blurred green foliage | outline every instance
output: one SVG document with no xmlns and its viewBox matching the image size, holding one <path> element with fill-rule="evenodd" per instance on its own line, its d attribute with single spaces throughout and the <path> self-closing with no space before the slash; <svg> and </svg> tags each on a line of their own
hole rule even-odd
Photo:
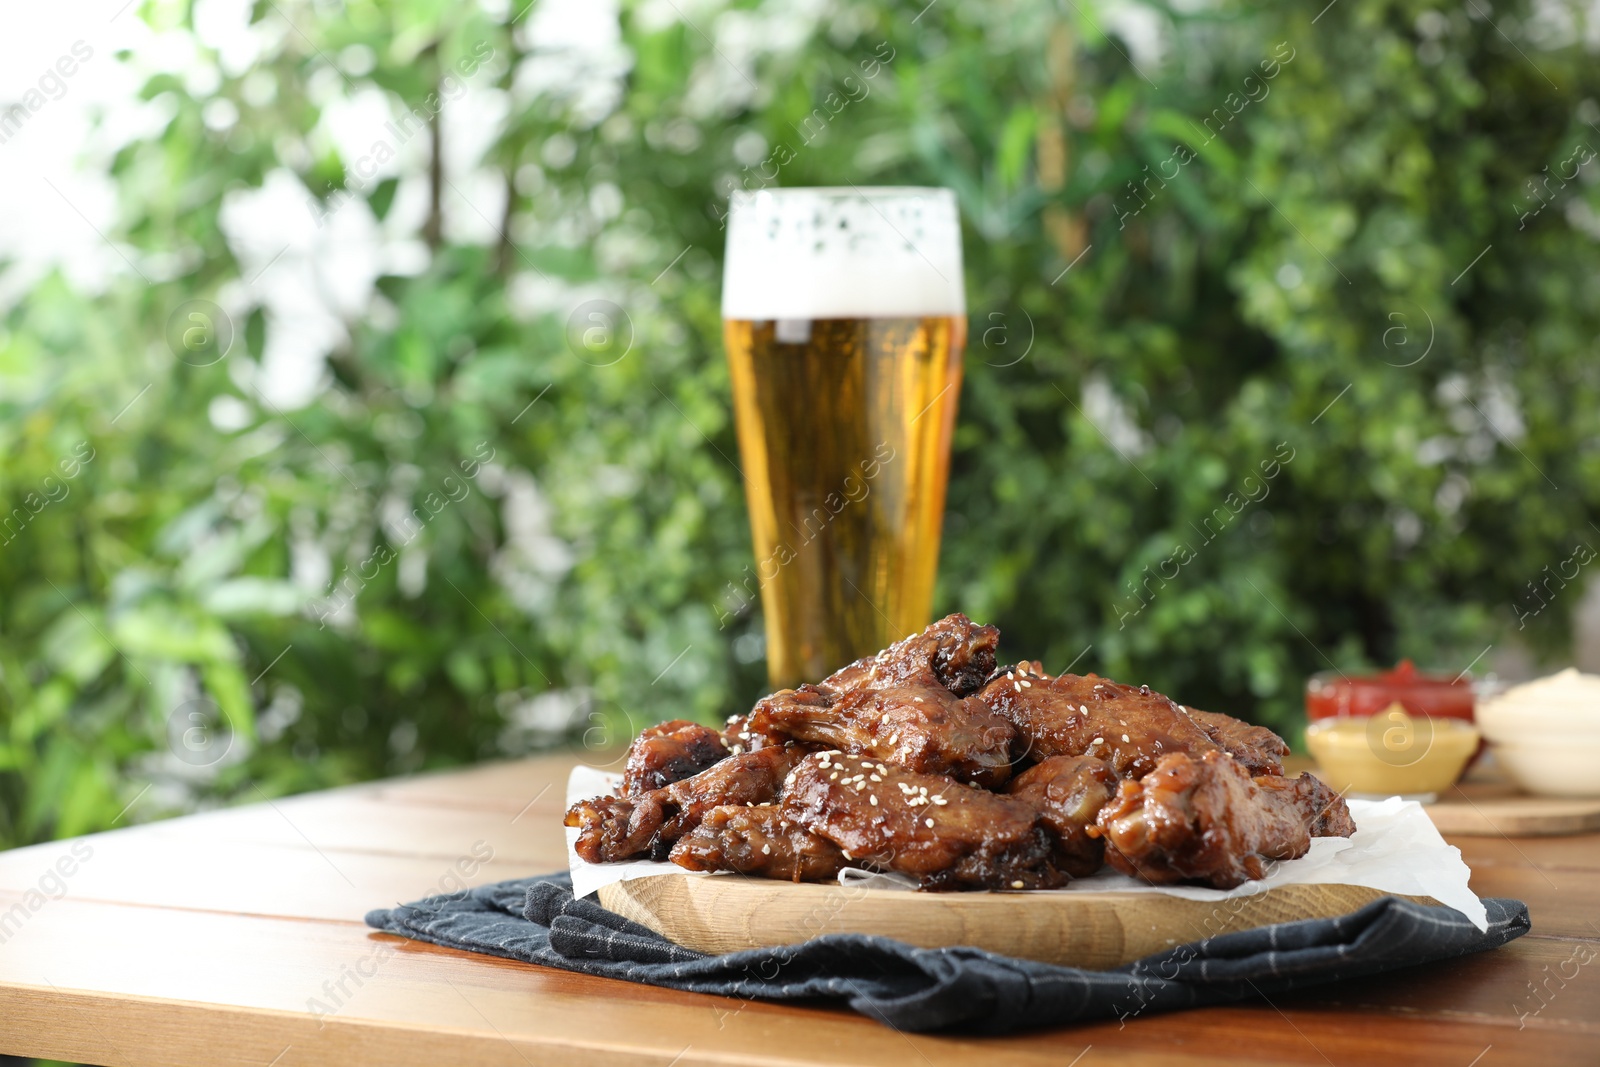
<svg viewBox="0 0 1600 1067">
<path fill-rule="evenodd" d="M 1414 658 L 1453 671 L 1510 634 L 1553 649 L 1578 594 L 1547 582 L 1577 544 L 1600 541 L 1600 193 L 1596 184 L 1600 74 L 1579 4 L 1434 5 L 1423 0 L 1344 0 L 1327 8 L 1240 2 L 1143 8 L 1164 34 L 1159 61 L 1106 34 L 1109 5 L 950 0 L 934 5 L 730 3 L 626 4 L 609 61 L 541 38 L 543 6 L 425 0 L 329 5 L 279 0 L 251 12 L 268 46 L 248 69 L 152 78 L 144 91 L 171 119 L 116 157 L 123 223 L 114 237 L 141 268 L 96 295 L 49 277 L 0 323 L 0 629 L 0 845 L 80 833 L 129 819 L 579 741 L 599 747 L 659 717 L 716 717 L 742 708 L 764 684 L 758 613 L 719 630 L 717 610 L 750 557 L 717 316 L 723 215 L 731 186 L 930 183 L 956 189 L 963 209 L 972 328 L 937 605 L 1001 625 L 1009 653 L 1138 681 L 1292 730 L 1306 674 Z M 221 220 L 228 198 L 289 174 L 314 215 L 390 214 L 420 189 L 423 266 L 385 274 L 329 356 L 326 387 L 289 411 L 268 400 L 258 365 L 275 329 Z M 399 179 L 359 173 L 322 124 L 331 102 L 377 91 L 394 117 L 459 94 L 413 143 L 446 148 Z M 176 310 L 195 299 L 234 304 L 232 350 L 205 366 L 167 341 Z M 483 103 L 505 112 L 473 178 L 446 165 L 455 117 Z M 621 308 L 596 343 L 567 320 L 594 298 Z M 191 22 L 187 5 L 148 3 L 141 16 L 174 34 Z"/>
</svg>

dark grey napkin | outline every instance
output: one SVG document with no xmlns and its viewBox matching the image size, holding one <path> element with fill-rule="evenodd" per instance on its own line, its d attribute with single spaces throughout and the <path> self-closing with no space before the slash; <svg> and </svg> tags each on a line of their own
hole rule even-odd
<svg viewBox="0 0 1600 1067">
<path fill-rule="evenodd" d="M 1500 946 L 1529 931 L 1527 905 L 1511 899 L 1484 899 L 1490 927 L 1481 933 L 1458 911 L 1386 897 L 1344 917 L 1293 922 L 1213 937 L 1163 952 L 1111 971 L 1091 971 L 1004 957 L 973 948 L 920 949 L 888 938 L 850 934 L 826 935 L 798 945 L 709 956 L 682 947 L 573 893 L 566 872 L 495 884 L 367 914 L 369 926 L 416 940 L 590 974 L 742 999 L 837 1001 L 898 1030 L 919 1031 L 957 1028 L 989 1033 L 1143 1014 L 1251 998 L 1447 959 Z"/>
</svg>

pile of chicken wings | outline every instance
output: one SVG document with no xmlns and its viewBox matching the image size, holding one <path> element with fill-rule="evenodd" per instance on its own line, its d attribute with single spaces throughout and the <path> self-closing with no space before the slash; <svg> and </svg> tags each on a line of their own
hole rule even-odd
<svg viewBox="0 0 1600 1067">
<path fill-rule="evenodd" d="M 1266 728 L 1178 704 L 1159 693 L 1092 675 L 1048 675 L 1036 661 L 997 667 L 998 630 L 955 613 L 875 655 L 850 664 L 817 684 L 776 692 L 718 730 L 680 719 L 647 729 L 631 744 L 619 794 L 580 801 L 566 813 L 565 825 L 578 828 L 577 853 L 591 863 L 663 858 L 695 871 L 728 871 L 793 881 L 832 881 L 845 866 L 899 872 L 929 890 L 1049 890 L 1108 865 L 1151 884 L 1188 883 L 1227 889 L 1264 875 L 1266 860 L 1302 857 L 1314 836 L 1349 836 L 1355 828 L 1344 800 L 1310 774 L 1282 777 L 1286 742 Z"/>
</svg>

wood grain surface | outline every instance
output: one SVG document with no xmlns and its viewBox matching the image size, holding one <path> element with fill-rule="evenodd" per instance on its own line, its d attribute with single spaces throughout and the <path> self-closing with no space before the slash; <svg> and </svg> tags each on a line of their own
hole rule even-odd
<svg viewBox="0 0 1600 1067">
<path fill-rule="evenodd" d="M 741 876 L 689 877 L 666 875 L 629 880 L 603 887 L 598 894 L 601 904 L 690 948 L 712 954 L 797 943 L 827 933 L 869 933 L 890 937 L 920 947 L 973 946 L 1003 955 L 1098 970 L 1108 969 L 1205 937 L 1299 919 L 1343 916 L 1385 895 L 1382 891 L 1348 885 L 1294 885 L 1223 901 L 1206 902 L 1152 894 L 1083 892 L 1035 894 L 961 892 L 934 894 L 816 884 L 795 884 Z M 1408 898 L 1434 906 L 1432 898 Z"/>
<path fill-rule="evenodd" d="M 274 801 L 0 854 L 0 1052 L 97 1064 L 287 1067 L 316 1064 L 636 1065 L 640 1067 L 822 1064 L 1019 1065 L 1438 1064 L 1444 1067 L 1595 1063 L 1600 1045 L 1600 963 L 1574 963 L 1600 950 L 1600 835 L 1527 838 L 1505 835 L 1453 839 L 1474 869 L 1473 888 L 1481 894 L 1519 896 L 1531 903 L 1533 934 L 1496 952 L 1250 1003 L 993 1038 L 970 1034 L 899 1034 L 841 1008 L 732 1000 L 611 981 L 437 948 L 371 932 L 360 920 L 366 910 L 418 897 L 442 885 L 483 883 L 560 868 L 565 860 L 558 815 L 564 780 L 575 756 L 554 756 Z"/>
<path fill-rule="evenodd" d="M 1440 794 L 1438 800 L 1424 807 L 1441 833 L 1468 836 L 1533 836 L 1578 834 L 1600 831 L 1600 798 L 1565 798 L 1537 797 L 1521 793 L 1506 782 L 1466 782 Z"/>
</svg>

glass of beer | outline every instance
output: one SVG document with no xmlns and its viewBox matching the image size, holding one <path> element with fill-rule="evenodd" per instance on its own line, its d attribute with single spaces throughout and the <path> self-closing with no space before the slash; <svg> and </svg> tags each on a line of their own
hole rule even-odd
<svg viewBox="0 0 1600 1067">
<path fill-rule="evenodd" d="M 958 213 L 953 193 L 939 188 L 780 188 L 732 194 L 721 310 L 764 620 L 769 677 L 775 688 L 819 680 L 834 669 L 927 626 L 931 607 L 967 329 Z"/>
</svg>

